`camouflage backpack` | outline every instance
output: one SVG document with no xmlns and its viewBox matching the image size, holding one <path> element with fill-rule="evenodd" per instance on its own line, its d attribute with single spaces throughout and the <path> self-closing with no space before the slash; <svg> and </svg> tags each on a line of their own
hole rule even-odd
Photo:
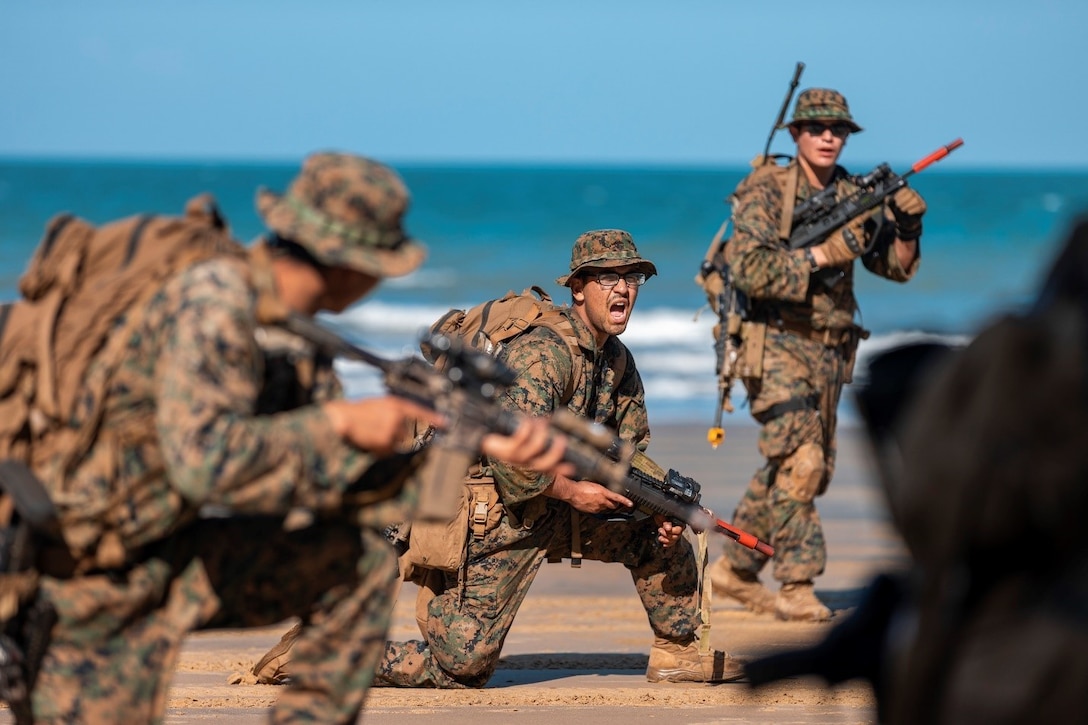
<svg viewBox="0 0 1088 725">
<path fill-rule="evenodd" d="M 510 341 L 533 327 L 545 327 L 554 331 L 568 347 L 575 361 L 582 355 L 576 334 L 568 318 L 541 287 L 535 285 L 518 293 L 511 290 L 503 297 L 486 301 L 468 309 L 452 309 L 436 321 L 430 328 L 430 332 L 460 337 L 473 347 L 493 356 L 500 356 Z M 425 358 L 434 364 L 441 366 L 442 358 L 425 343 L 420 346 Z M 573 377 L 567 383 L 562 398 L 564 404 L 570 401 L 578 381 Z"/>
<path fill-rule="evenodd" d="M 533 286 L 518 293 L 509 290 L 503 297 L 486 301 L 467 309 L 452 309 L 430 326 L 430 333 L 460 338 L 476 349 L 495 356 L 500 356 L 510 341 L 535 327 L 545 327 L 555 332 L 568 347 L 572 358 L 574 373 L 567 381 L 561 397 L 561 405 L 569 403 L 583 376 L 582 367 L 576 363 L 583 355 L 571 321 L 542 288 Z M 456 571 L 464 562 L 466 536 L 470 533 L 476 538 L 481 538 L 489 526 L 494 526 L 500 513 L 498 495 L 484 461 L 469 455 L 465 483 L 458 511 L 449 518 L 432 521 L 417 520 L 412 523 L 408 549 L 401 563 L 406 575 L 426 577 L 426 570 Z M 425 343 L 420 346 L 424 357 L 439 368 L 445 363 L 442 356 Z M 617 379 L 622 378 L 626 357 L 622 355 L 613 363 L 617 370 Z M 419 579 L 421 597 L 426 597 L 427 583 Z"/>
<path fill-rule="evenodd" d="M 0 307 L 0 460 L 14 459 L 25 463 L 44 481 L 51 470 L 63 474 L 65 466 L 86 451 L 95 431 L 75 431 L 66 427 L 81 395 L 81 406 L 90 405 L 96 420 L 107 380 L 88 381 L 83 378 L 91 360 L 101 355 L 120 355 L 124 335 L 111 334 L 118 325 L 131 326 L 142 306 L 169 276 L 199 261 L 228 252 L 241 255 L 243 248 L 233 241 L 212 197 L 203 195 L 190 200 L 182 217 L 143 215 L 126 218 L 97 227 L 70 214 L 58 215 L 48 223 L 46 232 L 18 285 L 23 298 Z"/>
<path fill-rule="evenodd" d="M 184 217 L 134 216 L 97 227 L 68 213 L 54 217 L 19 283 L 21 299 L 0 305 L 0 697 L 23 716 L 44 645 L 43 636 L 51 628 L 53 610 L 36 596 L 40 570 L 71 571 L 78 565 L 61 528 L 64 518 L 54 505 L 57 488 L 98 436 L 109 378 L 124 351 L 125 331 L 135 325 L 145 304 L 169 276 L 194 263 L 225 253 L 245 253 L 230 234 L 212 199 L 205 195 L 189 200 Z M 88 412 L 89 425 L 75 429 L 69 423 L 77 406 Z M 105 362 L 93 380 L 86 378 L 92 359 Z"/>
<path fill-rule="evenodd" d="M 190 200 L 182 217 L 147 215 L 135 216 L 98 226 L 69 214 L 58 215 L 49 222 L 44 236 L 19 283 L 21 299 L 0 306 L 0 533 L 15 526 L 20 515 L 33 523 L 48 515 L 49 503 L 71 470 L 98 437 L 110 375 L 124 351 L 127 330 L 135 326 L 146 303 L 168 277 L 196 262 L 225 253 L 240 254 L 245 250 L 234 241 L 210 196 L 203 195 Z M 78 428 L 69 424 L 78 405 L 89 424 Z M 92 360 L 101 360 L 100 374 L 89 380 L 87 374 Z M 11 553 L 0 551 L 0 564 Z"/>
</svg>

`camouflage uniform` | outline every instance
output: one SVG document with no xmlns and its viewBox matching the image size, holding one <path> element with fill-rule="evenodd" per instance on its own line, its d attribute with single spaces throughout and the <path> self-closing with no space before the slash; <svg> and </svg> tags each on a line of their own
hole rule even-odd
<svg viewBox="0 0 1088 725">
<path fill-rule="evenodd" d="M 584 514 L 575 516 L 570 504 L 542 495 L 553 478 L 494 462 L 490 465 L 501 502 L 501 516 L 479 541 L 470 536 L 464 571 L 448 573 L 428 607 L 424 641 L 390 642 L 377 673 L 376 684 L 444 688 L 483 687 L 496 669 L 505 637 L 543 560 L 572 556 L 572 519 L 577 522 L 583 557 L 599 561 L 623 563 L 629 570 L 656 637 L 670 641 L 690 641 L 699 623 L 697 604 L 698 569 L 691 545 L 685 538 L 666 550 L 656 541 L 657 527 L 653 520 L 610 522 Z M 543 416 L 561 407 L 569 380 L 577 381 L 567 408 L 615 431 L 644 451 L 650 438 L 642 381 L 629 351 L 614 335 L 598 350 L 590 330 L 574 312 L 568 312 L 583 354 L 573 359 L 567 344 L 553 330 L 539 326 L 510 342 L 504 359 L 520 375 L 504 396 L 506 408 Z M 636 262 L 651 275 L 656 269 L 629 250 L 634 248 L 627 232 L 614 231 L 585 239 L 598 247 L 594 253 L 581 255 L 576 244 L 571 274 L 556 280 L 563 285 L 578 271 L 577 259 L 595 256 L 595 267 L 618 266 Z"/>
<path fill-rule="evenodd" d="M 32 698 L 37 722 L 163 722 L 168 687 L 184 636 L 202 628 L 266 626 L 297 615 L 307 624 L 297 645 L 295 678 L 276 703 L 273 721 L 355 722 L 362 705 L 386 631 L 397 578 L 395 555 L 383 538 L 365 524 L 382 525 L 382 514 L 352 501 L 389 481 L 374 474 L 373 456 L 342 441 L 317 403 L 341 394 L 330 360 L 292 338 L 277 341 L 278 329 L 260 327 L 257 310 L 271 291 L 261 285 L 258 263 L 226 256 L 199 264 L 171 278 L 154 296 L 127 337 L 125 353 L 108 386 L 99 436 L 56 496 L 64 522 L 74 530 L 93 524 L 90 515 L 80 519 L 79 506 L 104 501 L 114 503 L 98 510 L 119 534 L 127 558 L 123 565 L 43 578 L 42 591 L 59 613 Z M 322 154 L 310 157 L 286 198 L 262 192 L 261 209 L 270 228 L 283 235 L 287 220 L 306 217 L 289 232 L 316 259 L 377 274 L 403 273 L 422 258 L 422 248 L 403 237 L 399 222 L 407 197 L 392 171 L 359 157 Z M 313 523 L 285 526 L 288 512 L 309 511 Z M 400 520 L 412 496 L 390 503 L 389 520 Z M 306 213 L 284 214 L 273 210 L 287 198 Z M 70 424 L 76 429 L 90 425 L 81 406 Z M 344 210 L 352 205 L 371 210 L 369 220 Z M 352 237 L 352 229 L 376 232 L 367 241 Z M 104 374 L 99 362 L 92 362 L 87 379 Z"/>
<path fill-rule="evenodd" d="M 795 161 L 768 174 L 757 170 L 740 184 L 732 197 L 734 233 L 725 250 L 737 289 L 749 297 L 752 319 L 766 324 L 761 377 L 744 378 L 752 415 L 762 427 L 758 446 L 766 461 L 752 479 L 734 514 L 734 524 L 773 544 L 775 549 L 773 577 L 782 582 L 809 581 L 823 572 L 826 560 L 826 545 L 814 498 L 824 493 L 835 469 L 837 409 L 843 384 L 849 380 L 859 337 L 866 334 L 854 321 L 858 309 L 854 291 L 854 263 L 843 265 L 837 283 L 830 288 L 815 278 L 806 259 L 789 250 L 778 229 L 785 204 L 783 174 L 797 173 L 795 207 L 815 193 Z M 895 230 L 879 210 L 865 222 L 863 245 L 873 247 L 859 258 L 866 270 L 899 283 L 910 279 L 919 265 L 917 256 L 908 270 L 901 267 L 893 247 Z M 815 119 L 846 122 L 857 132 L 844 98 L 835 91 L 811 89 L 801 94 L 792 123 Z M 727 546 L 724 557 L 736 570 L 755 574 L 766 564 L 766 556 L 744 547 Z M 831 183 L 849 191 L 846 170 L 836 166 Z"/>
</svg>

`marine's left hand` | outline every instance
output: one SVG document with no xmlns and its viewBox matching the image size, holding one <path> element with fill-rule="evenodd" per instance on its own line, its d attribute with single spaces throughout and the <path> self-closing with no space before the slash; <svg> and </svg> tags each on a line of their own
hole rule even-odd
<svg viewBox="0 0 1088 725">
<path fill-rule="evenodd" d="M 655 514 L 654 519 L 658 526 L 658 535 L 657 540 L 664 548 L 668 548 L 675 544 L 681 537 L 686 527 L 682 524 L 678 524 L 663 516 Z"/>
<path fill-rule="evenodd" d="M 909 241 L 917 239 L 921 236 L 922 224 L 921 220 L 927 208 L 926 203 L 918 192 L 906 186 L 896 192 L 888 201 L 888 207 L 894 217 L 896 225 L 896 235 L 900 240 Z"/>
</svg>

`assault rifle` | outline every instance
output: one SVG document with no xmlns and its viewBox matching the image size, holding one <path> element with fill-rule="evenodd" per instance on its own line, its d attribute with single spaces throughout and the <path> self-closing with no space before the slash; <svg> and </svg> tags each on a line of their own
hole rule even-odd
<svg viewBox="0 0 1088 725">
<path fill-rule="evenodd" d="M 833 232 L 851 220 L 879 206 L 889 197 L 906 186 L 908 177 L 924 169 L 963 145 L 963 140 L 959 137 L 949 144 L 940 148 L 912 165 L 904 174 L 897 174 L 884 162 L 867 174 L 849 177 L 850 182 L 858 188 L 842 199 L 837 199 L 837 186 L 831 185 L 817 193 L 795 208 L 793 213 L 789 247 L 794 250 L 815 245 L 823 241 Z M 844 276 L 841 269 L 832 267 L 820 270 L 816 275 L 826 286 L 832 287 Z"/>
<path fill-rule="evenodd" d="M 446 361 L 439 368 L 416 356 L 391 361 L 353 344 L 308 317 L 289 313 L 279 324 L 331 354 L 363 362 L 382 370 L 388 391 L 439 412 L 449 420 L 450 440 L 438 439 L 439 448 L 447 442 L 470 455 L 460 465 L 466 471 L 476 454 L 480 438 L 488 431 L 509 435 L 519 427 L 524 415 L 499 407 L 497 396 L 517 378 L 514 372 L 499 359 L 464 344 L 460 339 L 438 334 L 428 334 L 424 342 Z M 672 471 L 667 476 L 650 460 L 604 427 L 562 408 L 551 415 L 551 427 L 568 438 L 565 460 L 573 464 L 580 479 L 595 481 L 630 498 L 643 513 L 659 513 L 689 525 L 694 531 L 716 530 L 749 547 L 771 555 L 774 549 L 757 538 L 722 521 L 699 505 L 699 484 Z M 440 481 L 425 480 L 418 516 L 448 517 L 453 508 L 449 488 Z"/>
<path fill-rule="evenodd" d="M 735 378 L 735 368 L 741 341 L 741 324 L 748 318 L 748 304 L 746 296 L 736 289 L 724 253 L 724 239 L 729 223 L 728 219 L 721 226 L 712 241 L 706 256 L 701 264 L 697 279 L 707 292 L 711 307 L 719 318 L 715 330 L 715 371 L 718 381 L 718 402 L 714 425 L 707 431 L 707 440 L 716 449 L 724 440 L 723 411 L 733 412 L 734 407 L 731 401 L 732 389 Z"/>
</svg>

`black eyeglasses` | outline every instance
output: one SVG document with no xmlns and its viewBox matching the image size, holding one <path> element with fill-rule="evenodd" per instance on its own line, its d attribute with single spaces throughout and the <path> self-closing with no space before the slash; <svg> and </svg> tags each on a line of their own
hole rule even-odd
<svg viewBox="0 0 1088 725">
<path fill-rule="evenodd" d="M 645 283 L 646 279 L 646 274 L 641 272 L 630 272 L 622 275 L 612 272 L 606 272 L 604 273 L 592 273 L 586 276 L 589 278 L 596 279 L 601 287 L 607 289 L 615 287 L 619 282 L 621 278 L 631 287 L 638 287 Z"/>
<path fill-rule="evenodd" d="M 833 136 L 840 138 L 845 138 L 850 134 L 852 130 L 850 125 L 842 122 L 829 124 L 814 121 L 811 121 L 800 124 L 800 129 L 807 134 L 814 136 L 822 136 L 825 131 L 830 130 Z"/>
</svg>

